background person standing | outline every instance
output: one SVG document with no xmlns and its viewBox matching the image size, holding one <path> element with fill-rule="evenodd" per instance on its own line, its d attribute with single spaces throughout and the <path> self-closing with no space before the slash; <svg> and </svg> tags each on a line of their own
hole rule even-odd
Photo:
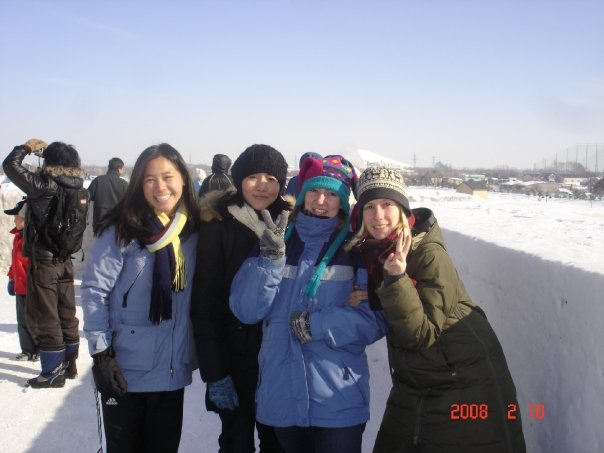
<svg viewBox="0 0 604 453">
<path fill-rule="evenodd" d="M 233 186 L 233 178 L 228 174 L 231 166 L 231 160 L 227 155 L 221 154 L 214 155 L 211 170 L 212 170 L 212 174 L 204 179 L 198 194 L 201 197 L 210 191 L 227 189 Z"/>
<path fill-rule="evenodd" d="M 88 187 L 91 200 L 94 202 L 93 207 L 93 217 L 92 222 L 94 235 L 97 234 L 100 219 L 121 200 L 126 192 L 128 186 L 128 182 L 122 178 L 124 171 L 124 163 L 120 158 L 114 157 L 109 161 L 107 174 L 96 177 Z"/>
<path fill-rule="evenodd" d="M 52 207 L 60 201 L 57 194 L 61 192 L 64 197 L 73 193 L 80 197 L 82 190 L 86 196 L 77 203 L 87 211 L 88 195 L 83 188 L 83 172 L 79 155 L 74 147 L 61 142 L 54 142 L 49 145 L 39 139 L 30 139 L 25 144 L 16 146 L 2 163 L 5 173 L 16 186 L 28 195 L 23 250 L 23 254 L 30 259 L 27 281 L 27 323 L 40 350 L 41 370 L 40 375 L 27 381 L 27 385 L 33 388 L 55 388 L 64 386 L 66 377 L 72 379 L 77 376 L 76 360 L 79 349 L 78 320 L 76 316 L 73 263 L 70 255 L 64 256 L 65 250 L 53 238 L 55 232 L 50 230 L 55 220 Z M 22 163 L 25 157 L 32 152 L 44 158 L 43 166 L 35 174 L 24 167 Z"/>
<path fill-rule="evenodd" d="M 22 199 L 14 208 L 3 211 L 7 214 L 14 216 L 15 227 L 10 231 L 14 235 L 11 264 L 8 273 L 9 280 L 7 288 L 9 295 L 16 297 L 16 307 L 17 329 L 21 351 L 14 359 L 18 361 L 35 361 L 39 360 L 38 349 L 30 329 L 27 324 L 26 313 L 26 294 L 27 272 L 29 261 L 22 253 L 23 241 L 23 231 L 25 224 L 25 199 Z"/>
</svg>

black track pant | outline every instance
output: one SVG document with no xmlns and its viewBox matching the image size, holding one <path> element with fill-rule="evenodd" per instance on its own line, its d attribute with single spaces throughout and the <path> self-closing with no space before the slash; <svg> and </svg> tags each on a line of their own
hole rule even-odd
<svg viewBox="0 0 604 453">
<path fill-rule="evenodd" d="M 184 388 L 177 391 L 129 393 L 122 397 L 108 397 L 101 394 L 101 400 L 107 448 L 107 453 L 177 453 L 181 437 L 183 414 Z"/>
</svg>

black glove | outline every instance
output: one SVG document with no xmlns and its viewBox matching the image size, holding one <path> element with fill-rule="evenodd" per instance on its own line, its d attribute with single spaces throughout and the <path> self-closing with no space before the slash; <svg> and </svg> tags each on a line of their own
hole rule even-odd
<svg viewBox="0 0 604 453">
<path fill-rule="evenodd" d="M 271 217 L 269 211 L 265 209 L 260 212 L 267 227 L 260 238 L 260 252 L 262 256 L 271 259 L 278 259 L 284 256 L 285 252 L 285 247 L 284 236 L 288 221 L 289 211 L 285 210 L 281 212 L 274 223 Z"/>
<path fill-rule="evenodd" d="M 93 364 L 92 371 L 95 384 L 97 389 L 104 395 L 121 397 L 127 393 L 127 383 L 121 372 L 115 359 L 115 353 L 112 347 L 110 347 L 104 351 L 93 355 Z"/>
<path fill-rule="evenodd" d="M 311 332 L 309 316 L 308 312 L 305 311 L 301 312 L 294 312 L 290 320 L 290 328 L 292 332 L 301 344 L 304 344 L 312 340 L 312 336 Z"/>
</svg>

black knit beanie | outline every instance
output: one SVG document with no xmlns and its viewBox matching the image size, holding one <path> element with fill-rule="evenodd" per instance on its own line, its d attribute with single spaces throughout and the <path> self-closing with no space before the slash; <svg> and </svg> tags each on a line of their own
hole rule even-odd
<svg viewBox="0 0 604 453">
<path fill-rule="evenodd" d="M 369 167 L 363 171 L 359 179 L 357 195 L 359 212 L 361 213 L 365 204 L 370 201 L 375 199 L 382 198 L 390 199 L 396 202 L 402 206 L 407 216 L 411 214 L 410 206 L 407 197 L 407 188 L 402 175 L 396 168 L 382 167 Z"/>
<path fill-rule="evenodd" d="M 274 177 L 278 180 L 281 192 L 286 182 L 288 168 L 286 160 L 280 152 L 270 146 L 261 144 L 256 144 L 249 147 L 238 156 L 231 168 L 231 174 L 235 186 L 238 192 L 241 193 L 242 182 L 244 178 L 250 175 L 258 173 L 266 173 Z"/>
</svg>

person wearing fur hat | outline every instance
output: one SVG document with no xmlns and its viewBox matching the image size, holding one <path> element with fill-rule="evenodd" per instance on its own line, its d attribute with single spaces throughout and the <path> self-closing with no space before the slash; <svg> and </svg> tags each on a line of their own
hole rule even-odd
<svg viewBox="0 0 604 453">
<path fill-rule="evenodd" d="M 274 218 L 293 207 L 293 201 L 287 202 L 280 195 L 287 177 L 287 163 L 280 152 L 268 145 L 258 144 L 249 147 L 238 156 L 231 169 L 234 188 L 209 192 L 200 200 L 202 224 L 199 231 L 196 271 L 193 286 L 191 316 L 201 377 L 206 383 L 206 409 L 219 413 L 222 429 L 219 438 L 220 453 L 254 452 L 254 430 L 257 429 L 261 453 L 282 452 L 272 428 L 256 422 L 255 395 L 258 378 L 258 354 L 262 338 L 262 323 L 242 324 L 229 309 L 230 286 L 233 278 L 243 261 L 259 247 L 259 238 L 267 227 L 259 213 L 267 209 Z"/>
<path fill-rule="evenodd" d="M 301 189 L 286 230 L 287 219 L 262 213 L 268 228 L 263 232 L 258 253 L 248 258 L 240 268 L 232 284 L 230 306 L 237 317 L 246 324 L 264 323 L 264 336 L 259 355 L 260 379 L 256 397 L 258 422 L 274 427 L 278 438 L 286 452 L 343 453 L 360 453 L 364 428 L 369 416 L 369 373 L 365 347 L 385 335 L 386 324 L 364 302 L 356 309 L 348 304 L 353 284 L 364 285 L 366 280 L 364 271 L 359 269 L 356 276 L 352 255 L 343 250 L 343 245 L 349 233 L 349 196 L 356 184 L 356 176 L 353 166 L 342 156 L 333 155 L 322 158 L 306 158 L 300 170 Z"/>
<path fill-rule="evenodd" d="M 369 167 L 360 175 L 358 203 L 361 225 L 348 247 L 362 256 L 369 273 L 368 294 L 371 308 L 384 314 L 389 323 L 388 348 L 393 384 L 373 451 L 377 453 L 406 452 L 525 452 L 525 445 L 519 413 L 513 420 L 508 418 L 508 404 L 517 404 L 515 387 L 501 346 L 483 311 L 472 302 L 447 251 L 437 222 L 432 212 L 427 208 L 410 209 L 404 179 L 398 170 L 386 167 Z M 477 410 L 477 419 L 465 419 L 459 416 L 460 406 Z"/>
<path fill-rule="evenodd" d="M 38 349 L 33 336 L 27 324 L 26 311 L 26 290 L 27 272 L 29 264 L 28 258 L 22 254 L 23 238 L 23 230 L 25 225 L 26 205 L 26 198 L 19 201 L 15 207 L 4 211 L 6 214 L 14 216 L 15 227 L 9 232 L 14 235 L 11 257 L 12 255 L 11 263 L 7 275 L 9 278 L 7 289 L 8 294 L 16 297 L 16 310 L 17 328 L 21 352 L 15 356 L 15 360 L 20 361 L 35 361 L 39 360 Z"/>
<path fill-rule="evenodd" d="M 27 195 L 27 207 L 23 247 L 23 254 L 31 259 L 27 280 L 27 321 L 40 351 L 41 371 L 40 375 L 27 381 L 26 385 L 36 389 L 60 387 L 65 386 L 65 378 L 72 379 L 77 377 L 76 361 L 79 349 L 79 335 L 75 301 L 73 264 L 70 256 L 64 259 L 54 253 L 44 234 L 48 214 L 60 186 L 65 190 L 83 189 L 84 175 L 77 150 L 71 145 L 56 141 L 48 145 L 40 139 L 30 139 L 24 144 L 15 147 L 4 160 L 3 169 L 12 182 Z M 38 173 L 30 171 L 21 163 L 31 152 L 45 159 Z"/>
</svg>

